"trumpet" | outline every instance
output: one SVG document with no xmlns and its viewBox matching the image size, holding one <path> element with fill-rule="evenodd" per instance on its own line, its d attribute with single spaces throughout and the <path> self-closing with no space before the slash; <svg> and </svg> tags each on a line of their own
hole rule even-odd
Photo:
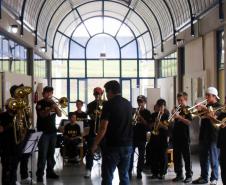
<svg viewBox="0 0 226 185">
<path fill-rule="evenodd" d="M 133 116 L 132 121 L 132 125 L 136 126 L 135 125 L 137 124 L 139 115 L 140 114 L 141 106 L 139 106 L 136 110 L 136 111 Z"/>
<path fill-rule="evenodd" d="M 169 117 L 168 122 L 169 122 L 173 121 L 173 117 L 177 114 L 180 113 L 181 109 L 181 104 L 179 104 L 176 108 L 174 113 Z"/>
<path fill-rule="evenodd" d="M 57 98 L 54 96 L 52 96 L 52 98 L 53 102 L 57 104 L 57 106 L 63 114 L 67 116 L 67 112 L 63 109 L 67 107 L 68 107 L 68 98 L 66 97 Z"/>
</svg>

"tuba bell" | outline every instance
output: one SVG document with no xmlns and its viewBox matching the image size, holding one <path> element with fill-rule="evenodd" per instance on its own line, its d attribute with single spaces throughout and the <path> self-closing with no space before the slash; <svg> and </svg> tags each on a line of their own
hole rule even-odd
<svg viewBox="0 0 226 185">
<path fill-rule="evenodd" d="M 31 114 L 29 105 L 28 96 L 32 91 L 32 89 L 31 87 L 23 86 L 18 88 L 17 88 L 14 93 L 14 98 L 10 98 L 8 101 L 8 109 L 13 111 L 15 115 L 14 116 L 13 120 L 13 124 L 12 126 L 14 131 L 14 135 L 15 143 L 18 144 L 22 143 L 31 125 L 31 119 L 30 121 Z"/>
</svg>

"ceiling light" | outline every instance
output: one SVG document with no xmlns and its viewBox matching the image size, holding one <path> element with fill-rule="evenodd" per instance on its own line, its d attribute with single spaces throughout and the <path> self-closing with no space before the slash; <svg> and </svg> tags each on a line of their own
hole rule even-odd
<svg viewBox="0 0 226 185">
<path fill-rule="evenodd" d="M 17 33 L 18 31 L 18 25 L 11 25 L 11 32 L 13 33 Z"/>
</svg>

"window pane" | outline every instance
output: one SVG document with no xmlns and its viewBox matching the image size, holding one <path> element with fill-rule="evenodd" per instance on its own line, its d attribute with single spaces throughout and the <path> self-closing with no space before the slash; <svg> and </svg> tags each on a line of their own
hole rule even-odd
<svg viewBox="0 0 226 185">
<path fill-rule="evenodd" d="M 52 60 L 52 77 L 67 77 L 67 61 L 65 60 Z"/>
<path fill-rule="evenodd" d="M 130 84 L 130 80 L 123 80 L 122 83 L 122 96 L 128 100 L 130 101 L 130 92 L 131 88 Z"/>
<path fill-rule="evenodd" d="M 137 55 L 137 50 L 136 43 L 134 40 L 133 42 L 129 44 L 122 48 L 121 53 L 122 51 L 121 55 L 122 53 L 122 58 L 135 58 L 139 57 Z"/>
<path fill-rule="evenodd" d="M 119 69 L 120 71 L 119 65 L 119 61 L 117 60 L 105 60 L 104 63 L 104 77 L 118 77 L 120 76 Z"/>
<path fill-rule="evenodd" d="M 137 77 L 137 61 L 135 60 L 122 60 L 122 77 Z"/>
<path fill-rule="evenodd" d="M 82 100 L 84 103 L 86 100 L 86 91 L 87 93 L 86 85 L 86 81 L 84 80 L 79 80 L 79 88 L 78 95 L 78 99 Z M 85 106 L 84 104 L 83 106 Z"/>
<path fill-rule="evenodd" d="M 73 79 L 71 79 L 70 82 L 70 103 L 72 101 L 76 101 L 78 99 L 77 96 L 78 89 L 77 88 L 77 80 Z"/>
<path fill-rule="evenodd" d="M 155 69 L 154 60 L 140 60 L 139 65 L 139 76 L 142 77 L 154 77 L 155 75 Z"/>
<path fill-rule="evenodd" d="M 69 76 L 72 77 L 78 77 L 82 78 L 80 77 L 85 77 L 85 61 L 70 60 L 69 63 Z"/>
<path fill-rule="evenodd" d="M 84 58 L 85 56 L 85 52 L 84 48 L 83 48 L 77 44 L 72 41 L 71 40 L 70 51 L 70 58 Z"/>
<path fill-rule="evenodd" d="M 101 60 L 88 60 L 87 63 L 87 77 L 103 77 L 103 61 Z"/>
<path fill-rule="evenodd" d="M 58 98 L 65 97 L 67 97 L 67 80 L 65 79 L 53 79 L 52 81 L 52 85 L 54 89 L 54 96 Z"/>
<path fill-rule="evenodd" d="M 89 41 L 87 48 L 87 58 L 99 58 L 103 57 L 108 58 L 119 58 L 119 48 L 116 41 L 111 37 L 110 36 L 105 34 L 101 34 L 94 37 Z"/>
</svg>

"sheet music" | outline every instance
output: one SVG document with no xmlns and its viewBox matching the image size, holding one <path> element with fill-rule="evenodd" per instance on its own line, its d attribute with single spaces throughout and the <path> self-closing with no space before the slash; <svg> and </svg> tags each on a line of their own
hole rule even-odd
<svg viewBox="0 0 226 185">
<path fill-rule="evenodd" d="M 23 151 L 23 153 L 31 153 L 35 151 L 33 150 L 36 150 L 38 143 L 38 142 L 41 137 L 43 132 L 34 132 L 36 133 L 32 133 L 29 138 Z"/>
</svg>

